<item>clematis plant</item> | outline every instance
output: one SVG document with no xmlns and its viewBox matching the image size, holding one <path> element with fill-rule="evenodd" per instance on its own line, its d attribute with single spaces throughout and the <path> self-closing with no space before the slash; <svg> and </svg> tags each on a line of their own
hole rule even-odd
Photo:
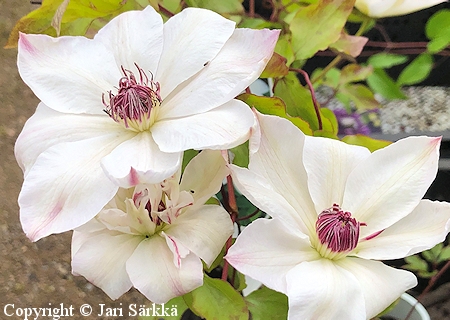
<svg viewBox="0 0 450 320">
<path fill-rule="evenodd" d="M 445 239 L 450 227 L 450 203 L 421 200 L 437 173 L 440 138 L 416 137 L 407 138 L 372 153 L 364 147 L 352 146 L 336 140 L 306 136 L 290 122 L 282 118 L 255 113 L 259 122 L 250 139 L 250 161 L 248 169 L 230 165 L 236 186 L 251 202 L 274 219 L 257 219 L 243 231 L 224 259 L 238 270 L 289 297 L 289 319 L 370 319 L 380 313 L 404 292 L 417 284 L 416 276 L 408 271 L 395 269 L 375 260 L 398 259 L 430 248 Z"/>
<path fill-rule="evenodd" d="M 172 298 L 185 294 L 202 285 L 203 281 L 203 266 L 200 258 L 209 266 L 214 260 L 233 231 L 233 225 L 228 213 L 220 206 L 212 204 L 205 206 L 205 202 L 219 190 L 228 171 L 220 151 L 206 151 L 202 152 L 188 163 L 180 183 L 180 172 L 158 184 L 141 184 L 128 189 L 120 189 L 108 205 L 93 219 L 74 231 L 72 247 L 72 269 L 74 274 L 81 275 L 97 286 L 103 289 L 112 299 L 116 299 L 133 286 L 143 293 L 150 301 L 157 303 L 165 303 Z"/>
<path fill-rule="evenodd" d="M 18 65 L 21 77 L 41 101 L 35 113 L 26 124 L 16 143 L 15 152 L 17 160 L 24 172 L 25 179 L 19 198 L 21 224 L 28 237 L 34 241 L 51 234 L 73 229 L 92 219 L 117 191 L 118 187 L 129 188 L 141 183 L 148 184 L 157 183 L 174 174 L 181 165 L 182 151 L 189 149 L 224 149 L 236 146 L 248 139 L 253 117 L 247 106 L 234 98 L 260 75 L 272 53 L 280 31 L 240 29 L 235 31 L 235 23 L 211 11 L 195 8 L 186 9 L 163 24 L 161 17 L 151 6 L 142 11 L 127 12 L 110 21 L 92 40 L 84 37 L 64 37 L 54 38 L 44 35 L 20 35 Z"/>
</svg>

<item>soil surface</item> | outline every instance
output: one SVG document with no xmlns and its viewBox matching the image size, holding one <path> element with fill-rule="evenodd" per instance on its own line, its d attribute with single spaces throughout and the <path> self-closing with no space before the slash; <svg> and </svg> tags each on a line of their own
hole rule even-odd
<svg viewBox="0 0 450 320">
<path fill-rule="evenodd" d="M 0 251 L 1 255 L 0 272 L 0 319 L 24 319 L 24 315 L 8 317 L 5 313 L 20 313 L 22 308 L 61 307 L 65 308 L 67 313 L 73 307 L 73 315 L 61 319 L 134 319 L 138 317 L 128 316 L 129 305 L 152 307 L 150 303 L 138 292 L 133 289 L 114 302 L 99 289 L 92 285 L 83 278 L 71 275 L 70 256 L 71 232 L 53 235 L 34 243 L 27 239 L 21 228 L 17 200 L 23 179 L 21 171 L 14 158 L 14 143 L 25 122 L 33 113 L 39 101 L 19 77 L 16 65 L 17 49 L 0 49 L 0 156 Z M 2 46 L 5 44 L 10 31 L 19 18 L 37 7 L 26 1 L 14 1 L 0 0 L 0 29 Z M 450 306 L 448 302 L 450 295 L 450 286 L 444 285 L 427 296 L 424 301 L 428 308 L 433 320 L 450 319 Z M 102 304 L 104 309 L 115 308 L 116 317 L 96 316 L 102 310 Z M 89 304 L 93 311 L 92 315 L 84 317 L 80 315 L 80 307 L 85 304 Z M 37 319 L 50 319 L 50 317 L 40 317 Z M 122 309 L 123 317 L 119 316 Z"/>
<path fill-rule="evenodd" d="M 0 0 L 0 30 L 1 34 L 0 63 L 0 156 L 0 251 L 1 255 L 0 272 L 0 319 L 24 319 L 18 316 L 8 317 L 3 313 L 6 305 L 10 304 L 6 310 L 8 314 L 19 312 L 19 308 L 57 307 L 63 302 L 63 307 L 74 308 L 74 316 L 61 319 L 133 319 L 138 317 L 127 317 L 129 304 L 152 306 L 137 290 L 132 290 L 114 302 L 99 289 L 93 286 L 82 277 L 71 275 L 70 256 L 71 232 L 47 237 L 33 244 L 23 233 L 19 220 L 19 211 L 17 200 L 23 179 L 21 170 L 16 163 L 14 155 L 14 143 L 25 122 L 34 112 L 39 101 L 19 77 L 16 64 L 17 49 L 2 49 L 16 20 L 38 7 L 25 0 L 17 1 Z M 100 303 L 106 307 L 122 307 L 124 317 L 101 317 L 93 316 L 101 311 Z M 82 317 L 79 311 L 80 306 L 87 303 L 93 307 L 92 316 Z M 50 319 L 49 317 L 39 318 L 37 319 Z"/>
</svg>

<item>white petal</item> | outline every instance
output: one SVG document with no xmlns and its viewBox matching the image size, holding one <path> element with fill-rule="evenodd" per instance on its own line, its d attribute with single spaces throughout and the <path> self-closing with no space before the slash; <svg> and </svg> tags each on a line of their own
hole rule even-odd
<svg viewBox="0 0 450 320">
<path fill-rule="evenodd" d="M 206 205 L 194 210 L 189 209 L 178 217 L 173 223 L 165 229 L 166 234 L 179 240 L 182 245 L 187 248 L 203 260 L 209 266 L 214 260 L 220 252 L 226 241 L 233 232 L 233 225 L 229 215 L 223 208 L 217 205 Z"/>
<path fill-rule="evenodd" d="M 315 137 L 310 137 L 306 136 L 305 141 L 303 155 L 303 161 L 308 177 L 308 187 L 318 213 L 333 206 L 334 203 L 341 205 L 343 199 L 345 186 L 349 173 L 362 161 L 370 155 L 370 151 L 366 148 L 347 144 L 340 141 L 327 138 Z"/>
<path fill-rule="evenodd" d="M 125 268 L 127 261 L 143 238 L 126 234 L 115 234 L 109 231 L 105 231 L 102 233 L 98 233 L 94 236 L 87 239 L 76 252 L 72 259 L 72 272 L 77 275 L 82 275 L 89 281 L 104 291 L 112 299 L 116 299 L 129 290 L 132 285 Z M 78 241 L 76 237 L 81 237 L 85 236 L 81 232 L 75 231 L 73 235 L 73 241 Z"/>
<path fill-rule="evenodd" d="M 389 16 L 394 16 L 403 15 L 429 8 L 436 5 L 448 1 L 446 0 L 403 0 L 405 1 L 397 2 L 399 5 L 393 7 L 388 11 Z"/>
<path fill-rule="evenodd" d="M 246 141 L 249 137 L 250 133 L 250 129 L 254 122 L 254 118 L 250 109 L 246 104 L 238 100 L 231 100 L 223 105 L 207 112 L 190 116 L 173 119 L 162 120 L 155 123 L 151 129 L 154 139 L 162 151 L 167 152 L 178 152 L 190 149 L 226 149 L 234 147 Z"/>
<path fill-rule="evenodd" d="M 370 240 L 360 241 L 355 251 L 357 256 L 367 259 L 383 260 L 396 259 L 402 258 L 431 248 L 437 244 L 445 240 L 450 228 L 450 204 L 446 202 L 434 202 L 427 200 L 422 200 L 413 212 L 386 229 L 380 234 Z"/>
<path fill-rule="evenodd" d="M 172 298 L 183 295 L 202 285 L 203 281 L 203 267 L 199 258 L 192 253 L 186 256 L 181 262 L 181 267 L 177 268 L 173 262 L 173 255 L 171 251 L 167 246 L 166 241 L 161 237 L 156 235 L 141 242 L 131 257 L 127 261 L 126 268 L 129 276 L 134 286 L 152 302 L 160 304 L 165 303 Z"/>
<path fill-rule="evenodd" d="M 358 282 L 352 274 L 346 270 L 340 267 L 331 260 L 324 259 L 308 262 L 303 262 L 289 272 L 286 277 L 287 285 L 287 293 L 289 304 L 288 319 L 337 319 L 355 320 L 366 319 L 365 304 L 362 289 Z"/>
<path fill-rule="evenodd" d="M 135 67 L 135 62 L 145 72 L 156 72 L 163 45 L 163 24 L 161 16 L 150 6 L 141 11 L 131 11 L 123 13 L 113 19 L 97 33 L 94 39 L 103 43 L 106 48 L 114 55 L 118 71 L 122 66 L 127 69 L 132 70 L 135 75 L 139 75 Z M 117 78 L 115 85 L 119 85 L 119 78 Z"/>
<path fill-rule="evenodd" d="M 190 253 L 190 250 L 186 247 L 174 236 L 169 235 L 162 231 L 161 234 L 165 239 L 168 247 L 172 253 L 173 255 L 173 261 L 174 265 L 178 268 L 181 268 L 182 260 L 183 259 Z"/>
<path fill-rule="evenodd" d="M 82 37 L 72 37 L 66 36 L 55 38 L 45 35 L 29 34 L 31 35 L 21 34 L 18 46 L 18 64 L 19 72 L 23 80 L 33 91 L 39 99 L 49 107 L 60 112 L 102 114 L 105 107 L 102 102 L 102 95 L 113 89 L 121 76 L 111 52 L 99 42 Z"/>
<path fill-rule="evenodd" d="M 416 207 L 435 178 L 438 167 L 439 147 L 441 138 L 416 137 L 409 137 L 374 152 L 363 162 L 358 165 L 350 174 L 347 181 L 342 208 L 350 212 L 360 222 L 368 224 L 361 228 L 360 238 L 363 238 L 386 228 L 407 215 Z"/>
<path fill-rule="evenodd" d="M 195 207 L 203 205 L 208 199 L 216 194 L 220 190 L 223 180 L 229 172 L 224 159 L 220 151 L 216 150 L 204 150 L 193 158 L 186 167 L 180 183 L 180 190 L 183 190 L 191 192 L 194 199 L 194 204 L 190 211 Z"/>
<path fill-rule="evenodd" d="M 37 108 L 35 113 L 26 123 L 15 144 L 15 155 L 17 160 L 25 175 L 33 165 L 39 155 L 48 148 L 59 143 L 75 141 L 91 138 L 109 134 L 114 131 L 123 136 L 128 132 L 106 115 L 72 114 L 62 113 L 49 108 L 45 104 L 40 103 Z"/>
<path fill-rule="evenodd" d="M 177 87 L 164 101 L 161 110 L 161 117 L 170 118 L 190 115 L 205 112 L 221 105 L 234 98 L 259 77 L 273 53 L 273 49 L 278 38 L 279 30 L 267 30 L 237 29 L 216 57 L 200 72 Z"/>
<path fill-rule="evenodd" d="M 170 18 L 164 25 L 164 43 L 161 58 L 155 78 L 161 85 L 161 96 L 164 100 L 170 92 L 175 89 L 178 85 L 198 72 L 203 68 L 205 63 L 211 61 L 218 53 L 232 34 L 235 27 L 235 23 L 222 17 L 218 14 L 211 11 L 197 8 L 187 8 L 180 13 Z"/>
<path fill-rule="evenodd" d="M 307 226 L 295 209 L 287 201 L 282 195 L 278 193 L 270 183 L 266 179 L 247 169 L 233 165 L 229 165 L 233 179 L 233 183 L 238 190 L 242 194 L 255 206 L 272 217 L 283 220 L 288 227 L 294 232 L 299 230 L 303 233 L 303 237 L 309 234 L 309 230 Z"/>
<path fill-rule="evenodd" d="M 299 218 L 303 220 L 310 233 L 315 233 L 315 226 L 317 215 L 315 208 L 310 196 L 307 184 L 307 175 L 303 163 L 303 152 L 305 135 L 289 121 L 280 117 L 264 115 L 256 112 L 259 123 L 259 129 L 257 128 L 252 132 L 252 136 L 250 140 L 250 159 L 249 170 L 256 173 L 265 178 L 277 193 L 283 196 L 296 211 Z"/>
<path fill-rule="evenodd" d="M 400 1 L 396 0 L 356 0 L 355 7 L 359 10 L 370 17 L 379 18 L 385 17 L 398 16 L 407 14 L 431 7 L 438 4 L 447 1 L 445 0 L 402 0 Z"/>
<path fill-rule="evenodd" d="M 122 141 L 122 137 L 113 134 L 109 135 L 80 141 L 58 144 L 48 149 L 39 156 L 25 179 L 19 198 L 21 224 L 28 237 L 34 241 L 53 233 L 58 233 L 70 230 L 79 226 L 92 219 L 115 194 L 118 188 L 105 175 L 100 165 L 100 160 Z"/>
<path fill-rule="evenodd" d="M 76 233 L 76 237 L 72 236 L 71 251 L 71 255 L 72 259 L 77 252 L 84 243 L 90 240 L 90 238 L 94 237 L 98 234 L 104 232 L 105 228 L 106 230 L 104 223 L 99 222 L 95 217 L 86 223 L 75 229 L 73 234 Z M 76 273 L 72 270 L 73 275 L 80 275 Z"/>
<path fill-rule="evenodd" d="M 243 232 L 239 235 L 234 245 L 229 249 L 225 259 L 235 268 L 239 271 L 261 282 L 268 287 L 283 293 L 287 292 L 286 274 L 296 266 L 302 262 L 315 260 L 321 257 L 311 246 L 308 240 L 290 232 L 283 223 L 276 219 L 258 219 L 245 228 Z"/>
<path fill-rule="evenodd" d="M 124 188 L 128 188 L 136 185 L 140 183 L 147 183 L 149 184 L 158 183 L 175 173 L 178 169 L 181 163 L 181 153 L 167 153 L 160 151 L 149 132 L 140 132 L 133 138 L 121 144 L 102 160 L 102 166 L 108 176 L 117 184 Z"/>
<path fill-rule="evenodd" d="M 366 316 L 357 319 L 371 319 L 387 308 L 392 303 L 403 293 L 407 290 L 417 285 L 417 280 L 413 273 L 404 270 L 400 270 L 389 267 L 378 261 L 374 261 L 355 258 L 346 258 L 336 261 L 336 264 L 350 272 L 356 279 L 359 283 L 364 297 L 364 303 L 366 311 Z M 354 301 L 350 298 L 351 303 L 352 307 L 356 307 Z M 348 287 L 344 283 L 343 288 Z"/>
</svg>

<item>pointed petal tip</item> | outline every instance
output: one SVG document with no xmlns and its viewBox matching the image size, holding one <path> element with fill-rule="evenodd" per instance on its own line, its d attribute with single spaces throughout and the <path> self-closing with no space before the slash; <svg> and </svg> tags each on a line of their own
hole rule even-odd
<svg viewBox="0 0 450 320">
<path fill-rule="evenodd" d="M 29 35 L 21 32 L 19 34 L 19 40 L 18 44 L 19 50 L 24 50 L 30 53 L 30 54 L 34 54 L 36 51 L 36 49 L 29 40 Z"/>
</svg>

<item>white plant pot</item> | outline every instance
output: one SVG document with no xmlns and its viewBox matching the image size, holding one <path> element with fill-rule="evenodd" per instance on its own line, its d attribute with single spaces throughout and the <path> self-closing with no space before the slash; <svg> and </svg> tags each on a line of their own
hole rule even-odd
<svg viewBox="0 0 450 320">
<path fill-rule="evenodd" d="M 408 315 L 412 308 L 414 308 L 408 320 L 430 320 L 430 316 L 422 304 L 418 303 L 416 299 L 407 293 L 402 293 L 400 300 L 396 306 L 389 312 L 385 315 L 393 317 L 397 319 L 402 320 L 406 319 L 407 315 Z"/>
</svg>

